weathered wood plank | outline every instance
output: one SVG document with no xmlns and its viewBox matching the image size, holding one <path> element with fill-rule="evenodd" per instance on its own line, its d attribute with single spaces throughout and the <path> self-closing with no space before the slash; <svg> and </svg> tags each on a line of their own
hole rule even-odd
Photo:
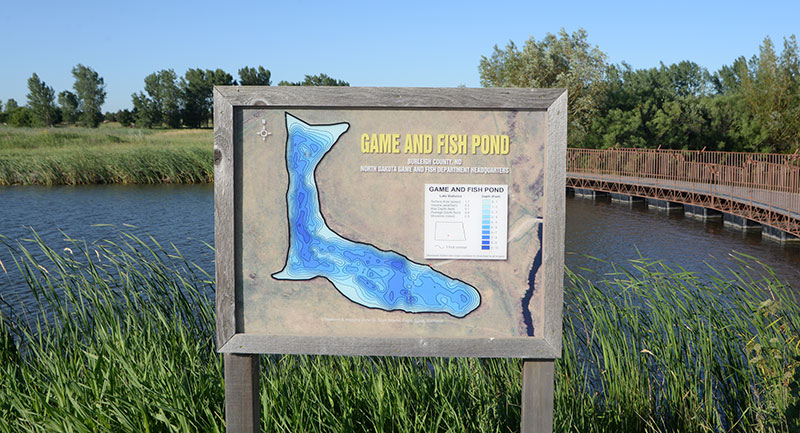
<svg viewBox="0 0 800 433">
<path fill-rule="evenodd" d="M 259 365 L 259 355 L 224 354 L 225 396 L 226 402 L 225 407 L 226 433 L 260 433 Z"/>
<path fill-rule="evenodd" d="M 567 121 L 567 92 L 565 89 L 547 110 L 548 131 L 545 160 L 545 201 L 543 242 L 543 266 L 545 289 L 543 308 L 545 312 L 542 334 L 538 335 L 545 339 L 553 349 L 552 358 L 560 358 L 562 346 L 562 326 L 565 224 Z"/>
<path fill-rule="evenodd" d="M 221 347 L 236 333 L 234 235 L 234 185 L 233 108 L 229 101 L 215 89 L 214 94 L 214 172 L 215 242 L 216 306 L 217 348 Z"/>
<path fill-rule="evenodd" d="M 554 360 L 532 360 L 528 359 L 523 362 L 523 373 L 521 415 L 521 433 L 553 433 L 554 412 Z"/>
<path fill-rule="evenodd" d="M 225 353 L 262 353 L 334 355 L 403 356 L 478 357 L 497 358 L 540 358 L 552 359 L 561 355 L 560 344 L 557 351 L 550 343 L 543 339 L 526 337 L 510 338 L 390 338 L 348 337 L 318 336 L 278 336 L 251 334 L 236 334 L 219 351 Z"/>
<path fill-rule="evenodd" d="M 230 103 L 235 106 L 311 107 L 318 108 L 413 108 L 442 109 L 545 110 L 566 90 L 562 89 L 479 88 L 402 88 L 340 87 L 300 87 L 220 86 L 215 88 Z"/>
</svg>

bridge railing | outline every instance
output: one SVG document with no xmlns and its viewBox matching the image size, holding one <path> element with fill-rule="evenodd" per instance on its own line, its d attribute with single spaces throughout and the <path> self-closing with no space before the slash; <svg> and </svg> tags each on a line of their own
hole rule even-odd
<svg viewBox="0 0 800 433">
<path fill-rule="evenodd" d="M 730 198 L 734 194 L 738 199 L 754 201 L 771 208 L 775 207 L 800 213 L 800 155 L 743 153 L 739 152 L 694 151 L 649 149 L 572 149 L 567 152 L 567 172 L 607 180 L 614 180 L 624 177 L 633 183 L 648 183 L 662 188 L 699 189 Z"/>
</svg>

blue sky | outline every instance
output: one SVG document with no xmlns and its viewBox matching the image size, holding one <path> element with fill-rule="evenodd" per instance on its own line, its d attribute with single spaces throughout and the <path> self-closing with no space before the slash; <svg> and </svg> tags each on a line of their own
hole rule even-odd
<svg viewBox="0 0 800 433">
<path fill-rule="evenodd" d="M 57 92 L 72 88 L 71 68 L 79 62 L 96 70 L 106 81 L 107 97 L 104 112 L 131 107 L 131 94 L 142 89 L 144 76 L 157 70 L 173 68 L 180 76 L 190 67 L 222 68 L 235 76 L 239 67 L 262 65 L 272 71 L 273 82 L 302 80 L 305 74 L 326 73 L 356 86 L 481 86 L 477 67 L 482 55 L 491 55 L 494 45 L 504 46 L 511 39 L 520 47 L 530 36 L 538 40 L 565 27 L 569 33 L 581 28 L 588 30 L 589 42 L 604 51 L 612 63 L 626 62 L 639 69 L 690 59 L 713 71 L 741 56 L 754 56 L 766 36 L 770 36 L 780 51 L 784 37 L 800 33 L 800 1 L 751 2 L 737 1 L 662 1 L 658 2 L 538 1 L 519 2 L 455 1 L 354 2 L 350 1 L 238 2 L 229 6 L 220 1 L 34 1 L 6 1 L 0 9 L 0 100 L 15 99 L 24 105 L 28 79 L 34 71 Z"/>
</svg>

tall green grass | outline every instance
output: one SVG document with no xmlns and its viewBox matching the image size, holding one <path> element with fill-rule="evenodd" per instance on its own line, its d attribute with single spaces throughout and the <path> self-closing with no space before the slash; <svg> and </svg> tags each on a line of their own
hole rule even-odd
<svg viewBox="0 0 800 433">
<path fill-rule="evenodd" d="M 21 272 L 40 306 L 33 312 L 3 306 L 0 330 L 0 431 L 17 432 L 145 431 L 156 432 L 223 431 L 224 397 L 222 359 L 215 351 L 211 278 L 171 248 L 124 233 L 117 239 L 55 251 L 37 238 L 9 245 L 11 254 L 0 254 L 7 272 Z M 711 269 L 703 278 L 654 262 L 640 260 L 597 282 L 568 272 L 565 290 L 564 357 L 556 362 L 555 431 L 578 432 L 781 432 L 797 430 L 800 404 L 798 357 L 800 312 L 789 291 L 773 278 L 757 279 L 740 272 L 741 278 L 729 282 Z M 263 431 L 407 432 L 518 431 L 521 364 L 520 360 L 280 356 L 262 357 L 261 394 Z"/>
<path fill-rule="evenodd" d="M 751 432 L 796 431 L 800 428 L 800 393 L 796 388 L 800 383 L 800 311 L 790 288 L 784 286 L 765 270 L 766 278 L 751 278 L 744 260 L 732 280 L 723 278 L 723 274 L 710 267 L 707 275 L 700 276 L 656 262 L 637 260 L 630 263 L 632 271 L 620 270 L 609 278 L 596 283 L 568 271 L 564 318 L 564 356 L 561 361 L 556 390 L 558 407 L 572 409 L 570 416 L 581 422 L 575 431 L 652 431 L 713 432 L 734 431 Z M 581 412 L 595 413 L 596 420 L 579 416 Z"/>
<path fill-rule="evenodd" d="M 0 127 L 0 185 L 71 185 L 105 183 L 188 183 L 211 182 L 213 178 L 213 139 L 211 130 L 146 130 L 115 127 L 87 128 L 22 128 Z"/>
</svg>

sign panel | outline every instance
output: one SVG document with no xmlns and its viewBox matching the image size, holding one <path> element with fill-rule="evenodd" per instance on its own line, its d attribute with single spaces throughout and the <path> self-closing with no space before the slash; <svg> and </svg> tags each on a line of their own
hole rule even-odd
<svg viewBox="0 0 800 433">
<path fill-rule="evenodd" d="M 217 171 L 217 252 L 229 258 L 230 272 L 218 263 L 218 321 L 220 351 L 232 353 L 299 353 L 556 357 L 560 354 L 565 131 L 565 92 L 552 90 L 480 89 L 239 88 L 225 87 L 215 89 L 215 139 Z M 234 242 L 221 239 L 225 224 Z M 228 208 L 231 218 L 219 220 Z"/>
</svg>

